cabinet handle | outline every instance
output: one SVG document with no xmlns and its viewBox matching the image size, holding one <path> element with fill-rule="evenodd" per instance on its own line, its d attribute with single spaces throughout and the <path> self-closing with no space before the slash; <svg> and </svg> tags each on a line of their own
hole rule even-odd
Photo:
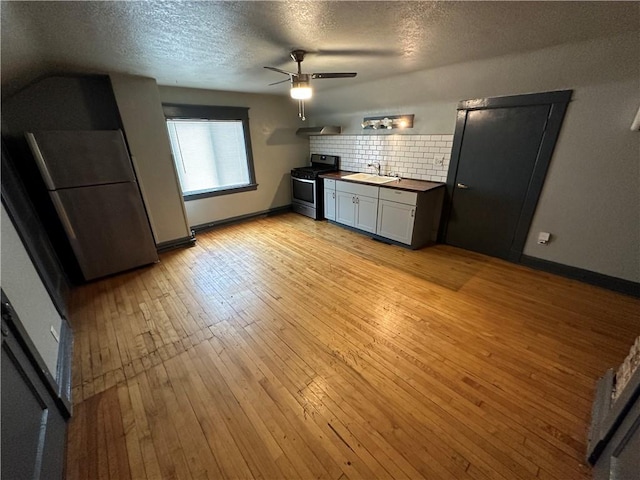
<svg viewBox="0 0 640 480">
<path fill-rule="evenodd" d="M 335 192 L 332 192 L 332 198 L 335 199 Z"/>
<path fill-rule="evenodd" d="M 352 203 L 356 204 L 355 203 L 355 197 L 352 197 Z"/>
<path fill-rule="evenodd" d="M 359 204 L 359 197 L 356 197 L 356 202 L 354 203 Z"/>
<path fill-rule="evenodd" d="M 461 183 L 457 183 L 457 188 L 463 189 L 467 189 L 470 188 L 466 185 Z"/>
<path fill-rule="evenodd" d="M 412 209 L 411 212 L 411 217 L 414 217 L 415 211 L 415 209 Z"/>
</svg>

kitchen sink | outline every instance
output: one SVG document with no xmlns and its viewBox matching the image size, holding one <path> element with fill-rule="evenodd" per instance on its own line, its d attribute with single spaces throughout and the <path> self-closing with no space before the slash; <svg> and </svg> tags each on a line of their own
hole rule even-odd
<svg viewBox="0 0 640 480">
<path fill-rule="evenodd" d="M 364 182 L 369 183 L 381 184 L 399 180 L 399 178 L 397 177 L 381 176 L 364 173 L 357 173 L 341 177 L 346 180 L 348 180 Z"/>
</svg>

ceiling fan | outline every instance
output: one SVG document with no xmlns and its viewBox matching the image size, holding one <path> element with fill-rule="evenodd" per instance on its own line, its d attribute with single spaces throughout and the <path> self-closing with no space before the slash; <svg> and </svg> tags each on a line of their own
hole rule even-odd
<svg viewBox="0 0 640 480">
<path fill-rule="evenodd" d="M 278 68 L 265 66 L 264 68 L 278 72 L 290 76 L 289 80 L 283 80 L 269 85 L 274 85 L 289 81 L 291 82 L 291 87 L 290 94 L 292 98 L 298 100 L 299 104 L 299 116 L 303 121 L 305 120 L 304 107 L 304 100 L 309 100 L 312 96 L 312 89 L 310 83 L 310 79 L 343 78 L 350 78 L 354 77 L 358 74 L 354 72 L 344 73 L 314 73 L 308 74 L 302 73 L 301 64 L 307 52 L 304 50 L 293 50 L 290 54 L 291 58 L 298 64 L 297 72 L 289 72 Z"/>
</svg>

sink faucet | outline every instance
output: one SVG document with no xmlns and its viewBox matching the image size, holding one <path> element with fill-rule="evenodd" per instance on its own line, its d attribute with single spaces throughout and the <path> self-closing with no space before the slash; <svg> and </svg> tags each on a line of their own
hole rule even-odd
<svg viewBox="0 0 640 480">
<path fill-rule="evenodd" d="M 379 162 L 374 162 L 372 163 L 368 163 L 367 166 L 370 167 L 374 167 L 376 170 L 378 176 L 380 176 L 380 173 L 381 167 Z"/>
</svg>

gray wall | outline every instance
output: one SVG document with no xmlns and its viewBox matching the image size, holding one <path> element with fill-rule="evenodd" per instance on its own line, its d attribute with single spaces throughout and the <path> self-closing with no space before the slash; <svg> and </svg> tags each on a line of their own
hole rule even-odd
<svg viewBox="0 0 640 480">
<path fill-rule="evenodd" d="M 56 378 L 56 370 L 59 344 L 50 331 L 51 326 L 60 334 L 61 326 L 61 319 L 32 262 L 15 228 L 3 206 L 0 212 L 1 235 L 0 240 L 1 272 L 2 276 L 0 283 L 21 321 L 28 335 L 43 359 L 53 378 Z"/>
<path fill-rule="evenodd" d="M 158 89 L 155 79 L 129 75 L 111 74 L 110 78 L 134 164 L 154 235 L 157 244 L 187 237 L 190 234 L 183 205 L 183 201 L 171 155 L 171 151 Z"/>
<path fill-rule="evenodd" d="M 264 211 L 274 208 L 289 205 L 291 201 L 290 182 L 290 170 L 294 167 L 304 165 L 308 162 L 309 152 L 309 140 L 295 136 L 295 132 L 300 125 L 297 115 L 297 106 L 291 99 L 282 96 L 251 94 L 159 86 L 161 102 L 190 104 L 249 107 L 250 131 L 256 178 L 258 185 L 258 190 L 188 201 L 185 204 L 190 225 L 195 226 L 235 217 Z"/>
<path fill-rule="evenodd" d="M 319 92 L 309 110 L 312 124 L 342 124 L 346 134 L 362 134 L 361 123 L 363 116 L 384 114 L 415 113 L 415 127 L 406 133 L 444 134 L 454 132 L 457 101 L 468 99 L 573 88 L 574 93 L 552 161 L 524 251 L 527 255 L 632 281 L 640 281 L 640 133 L 628 129 L 640 104 L 640 45 L 635 33 L 616 37 L 560 46 L 518 55 L 512 55 L 454 65 L 392 78 Z M 538 231 L 552 232 L 552 241 L 546 246 L 537 246 L 536 239 Z"/>
</svg>

